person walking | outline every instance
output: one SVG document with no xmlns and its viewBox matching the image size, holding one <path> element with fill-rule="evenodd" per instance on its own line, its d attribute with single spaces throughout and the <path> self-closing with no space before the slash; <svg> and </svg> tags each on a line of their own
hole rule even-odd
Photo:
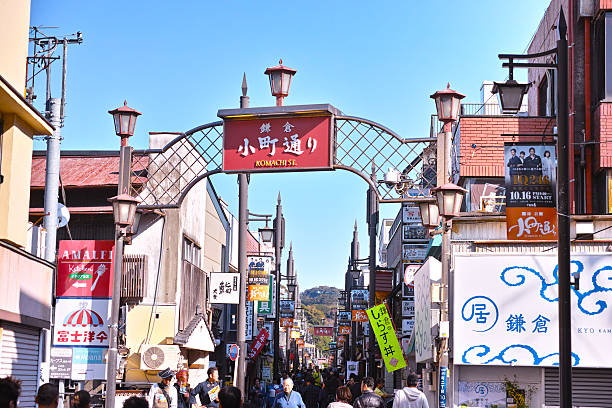
<svg viewBox="0 0 612 408">
<path fill-rule="evenodd" d="M 362 379 L 361 386 L 361 390 L 362 394 L 357 398 L 355 400 L 353 404 L 353 408 L 386 408 L 386 406 L 383 399 L 374 392 L 374 385 L 375 383 L 373 377 L 366 377 Z"/>
<path fill-rule="evenodd" d="M 207 371 L 208 379 L 197 385 L 190 393 L 192 398 L 190 404 L 195 403 L 195 397 L 198 396 L 200 400 L 200 404 L 209 408 L 219 408 L 219 402 L 218 395 L 221 388 L 219 381 L 218 369 L 215 367 L 210 367 Z"/>
<path fill-rule="evenodd" d="M 58 408 L 59 392 L 58 388 L 55 384 L 45 383 L 38 388 L 37 394 L 35 398 L 35 401 L 39 408 Z"/>
<path fill-rule="evenodd" d="M 354 408 L 350 404 L 352 397 L 349 387 L 345 386 L 339 386 L 336 391 L 336 401 L 330 403 L 327 408 Z"/>
<path fill-rule="evenodd" d="M 158 375 L 161 379 L 161 381 L 152 385 L 147 398 L 148 403 L 150 408 L 177 408 L 177 402 L 178 396 L 175 388 L 170 385 L 175 374 L 170 368 L 166 368 L 158 373 Z"/>
<path fill-rule="evenodd" d="M 174 388 L 176 389 L 177 397 L 177 408 L 190 408 L 192 400 L 192 398 L 190 394 L 191 390 L 190 386 L 188 382 L 189 376 L 188 370 L 183 368 L 179 370 L 176 374 L 176 380 L 177 380 L 174 384 Z"/>
<path fill-rule="evenodd" d="M 319 408 L 319 397 L 321 392 L 321 388 L 315 385 L 313 377 L 311 375 L 307 375 L 306 377 L 304 390 L 302 394 L 303 400 L 307 408 Z"/>
<path fill-rule="evenodd" d="M 361 387 L 360 380 L 359 382 L 357 376 L 355 373 L 351 373 L 349 377 L 349 380 L 347 384 L 351 393 L 351 403 L 353 403 L 357 397 L 361 396 Z"/>
<path fill-rule="evenodd" d="M 256 378 L 253 386 L 250 390 L 249 395 L 249 399 L 252 407 L 258 408 L 262 408 L 264 401 L 265 393 L 262 388 L 261 382 L 259 378 Z"/>
<path fill-rule="evenodd" d="M 393 408 L 429 408 L 427 400 L 423 392 L 417 389 L 418 377 L 416 373 L 410 373 L 407 378 L 407 386 L 402 389 L 395 392 L 395 396 L 393 404 Z"/>
<path fill-rule="evenodd" d="M 301 396 L 298 391 L 293 391 L 293 381 L 290 377 L 286 377 L 283 381 L 283 392 L 278 395 L 277 396 L 274 403 L 273 408 L 306 408 Z"/>
</svg>

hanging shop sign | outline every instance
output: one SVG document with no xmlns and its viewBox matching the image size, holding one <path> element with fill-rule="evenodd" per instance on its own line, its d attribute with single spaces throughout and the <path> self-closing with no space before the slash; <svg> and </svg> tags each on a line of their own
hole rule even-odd
<svg viewBox="0 0 612 408">
<path fill-rule="evenodd" d="M 404 358 L 403 353 L 396 334 L 392 319 L 385 304 L 381 304 L 366 310 L 369 319 L 370 325 L 374 331 L 381 353 L 384 362 L 388 372 L 392 372 L 399 369 L 406 367 L 406 362 Z"/>
<path fill-rule="evenodd" d="M 402 222 L 405 224 L 420 224 L 421 222 L 420 211 L 418 206 L 402 206 Z"/>
<path fill-rule="evenodd" d="M 351 313 L 351 321 L 360 322 L 367 322 L 368 320 L 367 313 L 366 315 L 365 310 L 352 310 Z"/>
<path fill-rule="evenodd" d="M 351 311 L 339 311 L 338 314 L 338 319 L 339 323 L 347 323 L 351 321 Z"/>
<path fill-rule="evenodd" d="M 235 109 L 220 110 L 218 116 L 224 119 L 223 138 L 223 172 L 269 172 L 311 170 L 331 170 L 333 166 L 333 114 L 338 111 L 330 105 L 310 105 L 295 107 Z"/>
<path fill-rule="evenodd" d="M 429 241 L 428 229 L 424 227 L 420 224 L 414 224 L 412 225 L 406 224 L 402 226 L 402 240 L 405 242 L 418 242 Z"/>
<path fill-rule="evenodd" d="M 301 337 L 301 335 L 300 330 L 291 330 L 290 337 L 292 339 L 297 339 Z M 294 320 L 294 324 L 296 323 Z"/>
<path fill-rule="evenodd" d="M 305 343 L 304 339 L 300 338 L 296 339 L 296 345 L 297 345 L 299 349 L 301 349 L 305 348 Z M 309 357 L 307 356 L 305 355 L 305 357 Z M 307 352 L 306 354 L 308 354 Z"/>
<path fill-rule="evenodd" d="M 73 348 L 66 348 L 52 347 L 50 351 L 50 357 L 49 378 L 54 379 L 68 379 L 72 378 L 72 362 Z"/>
<path fill-rule="evenodd" d="M 280 300 L 280 317 L 283 318 L 292 318 L 293 320 L 295 309 L 295 301 L 293 300 Z"/>
<path fill-rule="evenodd" d="M 209 298 L 211 303 L 218 304 L 239 304 L 239 299 L 240 295 L 239 291 L 240 281 L 240 273 L 224 273 L 220 272 L 214 273 L 210 273 L 210 281 L 209 288 L 210 294 Z"/>
<path fill-rule="evenodd" d="M 514 254 L 510 255 L 455 256 L 453 345 L 454 361 L 459 364 L 483 365 L 554 366 L 559 363 L 558 335 L 559 331 L 557 259 L 556 255 L 531 255 Z M 612 260 L 610 255 L 572 255 L 571 268 L 572 274 L 580 271 L 580 291 L 572 289 L 571 298 L 572 364 L 577 367 L 602 368 L 612 368 L 612 354 L 602 352 L 602 346 L 612 335 L 612 292 L 610 286 Z"/>
<path fill-rule="evenodd" d="M 341 335 L 349 335 L 351 332 L 351 326 L 338 326 L 338 334 Z"/>
<path fill-rule="evenodd" d="M 403 261 L 423 261 L 427 256 L 428 244 L 402 244 L 402 257 Z"/>
<path fill-rule="evenodd" d="M 248 354 L 248 358 L 252 360 L 256 359 L 263 349 L 265 345 L 267 338 L 268 340 L 269 335 L 268 331 L 263 327 L 258 334 L 251 344 L 250 349 Z"/>
<path fill-rule="evenodd" d="M 313 330 L 313 335 L 318 336 L 332 336 L 333 334 L 333 327 L 329 326 L 315 326 Z"/>
<path fill-rule="evenodd" d="M 107 348 L 109 343 L 108 339 L 109 335 L 108 329 L 111 303 L 111 299 L 89 298 L 56 298 L 54 327 L 53 332 L 53 342 L 55 347 L 88 347 Z"/>
<path fill-rule="evenodd" d="M 250 341 L 253 337 L 254 312 L 255 306 L 254 307 L 254 302 L 250 301 L 246 301 L 246 328 L 245 339 Z"/>
<path fill-rule="evenodd" d="M 59 244 L 57 270 L 56 297 L 87 297 L 108 298 L 112 297 L 113 257 L 114 241 L 76 240 L 60 240 Z"/>
<path fill-rule="evenodd" d="M 415 357 L 417 363 L 429 361 L 433 359 L 433 341 L 431 329 L 434 324 L 432 320 L 432 300 L 431 296 L 432 286 L 432 282 L 438 282 L 441 278 L 442 271 L 441 262 L 430 256 L 425 263 L 417 272 L 414 279 L 414 294 L 413 301 L 402 301 L 403 311 L 405 302 L 409 302 L 413 304 L 415 313 L 414 333 L 413 338 L 415 339 L 414 343 Z M 433 314 L 439 316 L 439 313 Z"/>
<path fill-rule="evenodd" d="M 373 304 L 377 305 L 383 303 L 390 294 L 392 292 L 388 291 L 377 291 L 379 290 L 375 291 L 375 303 Z"/>
<path fill-rule="evenodd" d="M 504 148 L 505 160 L 506 219 L 508 239 L 533 240 L 555 240 L 557 236 L 556 207 L 556 157 L 554 144 L 537 143 L 533 144 L 514 144 L 506 143 Z"/>
<path fill-rule="evenodd" d="M 257 311 L 258 315 L 269 317 L 273 317 L 275 305 L 274 277 L 271 273 L 269 277 L 268 294 L 268 301 L 257 301 Z"/>
<path fill-rule="evenodd" d="M 369 295 L 369 291 L 366 289 L 354 289 L 350 291 L 351 299 L 351 310 L 363 310 L 367 309 L 368 305 Z"/>
<path fill-rule="evenodd" d="M 413 300 L 402 300 L 402 317 L 414 317 L 415 315 L 415 301 Z"/>
<path fill-rule="evenodd" d="M 291 328 L 293 325 L 293 318 L 283 317 L 281 317 L 280 320 L 280 326 L 286 328 Z"/>
<path fill-rule="evenodd" d="M 403 320 L 402 318 L 402 323 L 401 328 L 402 326 L 401 335 L 403 337 L 408 337 L 412 335 L 413 330 L 414 326 L 414 322 L 413 318 L 404 318 Z"/>
<path fill-rule="evenodd" d="M 248 286 L 248 301 L 270 301 L 270 292 L 269 288 L 270 280 L 270 273 L 272 266 L 272 256 L 247 256 L 248 274 L 247 282 Z"/>
<path fill-rule="evenodd" d="M 404 267 L 404 284 L 408 286 L 414 287 L 414 277 L 416 273 L 422 265 L 423 264 L 405 264 Z"/>
</svg>

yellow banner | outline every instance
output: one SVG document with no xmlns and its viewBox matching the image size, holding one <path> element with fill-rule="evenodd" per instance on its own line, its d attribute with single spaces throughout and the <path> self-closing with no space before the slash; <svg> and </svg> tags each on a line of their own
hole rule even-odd
<svg viewBox="0 0 612 408">
<path fill-rule="evenodd" d="M 299 339 L 301 335 L 299 330 L 291 330 L 291 339 Z"/>
<path fill-rule="evenodd" d="M 381 304 L 371 308 L 366 311 L 369 319 L 370 325 L 373 330 L 378 342 L 384 362 L 388 372 L 392 372 L 398 369 L 406 367 L 406 362 L 395 331 L 392 320 L 387 308 L 386 304 Z"/>
</svg>

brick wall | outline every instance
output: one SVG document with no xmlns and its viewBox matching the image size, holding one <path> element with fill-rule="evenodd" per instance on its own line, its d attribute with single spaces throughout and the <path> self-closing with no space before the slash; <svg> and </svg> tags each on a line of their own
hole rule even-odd
<svg viewBox="0 0 612 408">
<path fill-rule="evenodd" d="M 600 142 L 599 149 L 595 149 L 595 169 L 596 171 L 602 168 L 608 168 L 612 167 L 612 103 L 602 102 L 597 107 L 594 114 L 594 123 L 593 130 L 595 133 L 595 140 Z"/>
<path fill-rule="evenodd" d="M 460 122 L 459 140 L 460 148 L 460 177 L 503 177 L 505 173 L 504 152 L 504 142 L 526 143 L 543 141 L 542 136 L 519 136 L 523 134 L 551 134 L 556 123 L 555 118 L 537 117 L 519 117 L 513 116 L 501 117 L 492 117 L 473 116 L 469 117 L 461 117 Z M 547 137 L 544 141 L 551 142 L 552 137 Z M 514 140 L 512 136 L 502 136 L 502 134 L 515 135 Z M 610 121 L 612 127 L 612 115 Z"/>
</svg>

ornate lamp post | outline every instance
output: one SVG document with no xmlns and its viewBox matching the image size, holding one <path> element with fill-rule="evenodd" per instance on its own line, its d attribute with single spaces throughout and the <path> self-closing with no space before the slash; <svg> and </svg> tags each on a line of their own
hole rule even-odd
<svg viewBox="0 0 612 408">
<path fill-rule="evenodd" d="M 288 95 L 292 77 L 296 74 L 297 70 L 282 65 L 282 59 L 281 59 L 278 66 L 270 67 L 265 70 L 265 74 L 269 76 L 270 86 L 272 95 L 276 97 L 276 106 L 283 106 L 283 100 Z"/>
<path fill-rule="evenodd" d="M 111 315 L 109 329 L 109 348 L 107 362 L 107 375 L 106 408 L 115 408 L 118 343 L 118 325 L 120 305 L 123 252 L 127 231 L 132 229 L 136 216 L 136 210 L 139 200 L 129 195 L 132 154 L 132 149 L 128 144 L 129 137 L 133 136 L 136 120 L 140 113 L 133 109 L 128 107 L 124 100 L 124 106 L 110 111 L 113 116 L 116 134 L 121 138 L 117 196 L 108 199 L 112 204 L 115 227 L 115 242 L 113 288 L 113 294 L 111 306 Z"/>
</svg>

